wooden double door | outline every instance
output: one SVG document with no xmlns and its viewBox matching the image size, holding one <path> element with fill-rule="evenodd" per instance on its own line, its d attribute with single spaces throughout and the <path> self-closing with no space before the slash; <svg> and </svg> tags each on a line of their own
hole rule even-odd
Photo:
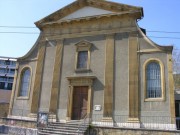
<svg viewBox="0 0 180 135">
<path fill-rule="evenodd" d="M 74 86 L 73 93 L 73 98 L 72 102 L 73 100 L 72 107 L 72 116 L 71 114 L 72 118 L 70 119 L 74 120 L 78 120 L 82 119 L 87 115 L 87 111 L 88 97 L 88 86 L 76 86 L 75 88 Z"/>
</svg>

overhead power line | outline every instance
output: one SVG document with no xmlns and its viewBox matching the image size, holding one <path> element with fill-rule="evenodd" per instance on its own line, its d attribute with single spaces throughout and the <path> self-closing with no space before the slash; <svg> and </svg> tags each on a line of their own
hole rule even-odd
<svg viewBox="0 0 180 135">
<path fill-rule="evenodd" d="M 147 37 L 156 38 L 160 38 L 173 39 L 180 39 L 180 37 L 161 37 L 153 36 L 149 35 L 149 37 L 147 34 Z"/>
<path fill-rule="evenodd" d="M 0 32 L 0 34 L 41 34 L 38 32 Z M 147 37 L 154 38 L 158 38 L 171 39 L 176 39 L 180 40 L 180 37 L 163 37 L 159 36 L 147 35 Z M 53 36 L 60 35 L 62 34 L 55 34 L 49 33 L 50 34 L 46 33 L 45 35 L 51 35 L 52 34 Z M 66 34 L 72 34 L 70 33 L 63 33 Z M 81 35 L 83 35 L 82 33 Z M 78 32 L 78 34 L 79 34 L 79 33 Z"/>
<path fill-rule="evenodd" d="M 0 26 L 0 28 L 32 28 L 30 29 L 34 28 L 38 28 L 37 27 L 27 26 Z"/>
<path fill-rule="evenodd" d="M 18 31 L 0 31 L 0 34 L 39 34 L 39 32 L 34 32 Z M 31 28 L 30 29 L 36 28 L 38 27 L 26 26 L 0 26 L 0 28 L 29 28 L 27 29 Z M 164 36 L 166 37 L 162 36 L 156 36 L 150 35 L 147 37 L 154 38 L 159 38 L 174 39 L 178 39 L 179 41 L 180 37 L 176 37 Z M 175 34 L 179 34 L 180 32 L 161 31 L 148 31 L 146 32 L 153 33 L 166 33 L 170 34 L 168 33 Z M 87 28 L 70 28 L 73 30 L 82 29 L 80 30 L 84 29 L 89 31 L 91 29 Z M 52 34 L 53 36 L 60 35 L 60 33 L 45 33 L 46 35 L 50 35 Z M 66 34 L 72 34 L 70 33 L 63 33 Z M 78 32 L 77 34 L 79 34 Z M 83 35 L 82 33 L 81 35 Z"/>
<path fill-rule="evenodd" d="M 169 33 L 180 34 L 180 32 L 176 32 L 164 31 L 150 31 L 148 30 L 147 32 L 160 33 Z"/>
<path fill-rule="evenodd" d="M 167 31 L 153 30 L 146 30 L 146 32 L 148 32 L 152 33 L 150 32 L 155 33 L 169 33 L 180 34 L 180 31 Z M 26 28 L 29 29 L 27 28 L 33 29 L 37 29 L 37 27 L 29 26 L 0 26 L 0 28 Z M 73 29 L 90 29 L 88 28 L 70 28 Z"/>
<path fill-rule="evenodd" d="M 4 34 L 2 33 L 7 34 L 40 34 L 37 32 L 0 32 L 0 33 Z"/>
</svg>

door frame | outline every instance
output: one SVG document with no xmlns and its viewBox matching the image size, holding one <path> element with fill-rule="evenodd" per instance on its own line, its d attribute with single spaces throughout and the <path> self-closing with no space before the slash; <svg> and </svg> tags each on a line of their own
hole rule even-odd
<svg viewBox="0 0 180 135">
<path fill-rule="evenodd" d="M 81 77 L 67 77 L 67 78 L 69 82 L 68 98 L 67 104 L 67 108 L 66 121 L 68 121 L 72 120 L 72 114 L 73 102 L 72 104 L 73 100 L 73 95 L 74 87 L 77 86 L 87 86 L 88 88 L 88 95 L 87 110 L 87 116 L 90 117 L 92 116 L 90 116 L 92 109 L 92 93 L 93 89 L 92 91 L 93 80 L 97 77 L 93 76 L 85 76 Z"/>
</svg>

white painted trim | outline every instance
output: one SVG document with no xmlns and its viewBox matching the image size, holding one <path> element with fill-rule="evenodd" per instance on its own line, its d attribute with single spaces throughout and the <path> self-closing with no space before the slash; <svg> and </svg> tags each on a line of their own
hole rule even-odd
<svg viewBox="0 0 180 135">
<path fill-rule="evenodd" d="M 105 127 L 114 127 L 114 123 L 112 122 L 101 122 L 93 121 L 92 124 L 96 126 Z"/>
</svg>

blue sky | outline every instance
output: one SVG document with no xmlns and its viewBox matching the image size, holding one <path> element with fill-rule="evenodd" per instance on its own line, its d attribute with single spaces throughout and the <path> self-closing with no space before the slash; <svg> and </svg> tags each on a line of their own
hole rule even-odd
<svg viewBox="0 0 180 135">
<path fill-rule="evenodd" d="M 56 11 L 64 6 L 73 2 L 75 0 L 0 0 L 0 56 L 15 57 L 20 57 L 26 54 L 34 44 L 38 38 L 38 34 L 33 34 L 33 33 L 39 33 L 39 30 L 36 28 L 21 28 L 1 27 L 4 26 L 18 26 L 35 27 L 34 22 L 35 22 L 52 13 Z M 147 34 L 152 40 L 158 44 L 163 45 L 173 45 L 180 50 L 180 17 L 179 12 L 180 0 L 112 0 L 110 1 L 121 3 L 128 4 L 136 6 L 141 6 L 144 10 L 144 18 L 140 21 L 138 23 L 140 27 L 144 28 L 148 31 Z M 24 34 L 12 33 L 13 32 L 28 32 L 32 33 L 32 34 Z M 164 31 L 162 32 L 151 32 L 153 31 Z M 4 33 L 9 31 L 10 33 Z M 177 32 L 175 33 L 169 33 L 171 32 Z M 167 37 L 165 38 L 159 38 L 161 37 Z"/>
</svg>

